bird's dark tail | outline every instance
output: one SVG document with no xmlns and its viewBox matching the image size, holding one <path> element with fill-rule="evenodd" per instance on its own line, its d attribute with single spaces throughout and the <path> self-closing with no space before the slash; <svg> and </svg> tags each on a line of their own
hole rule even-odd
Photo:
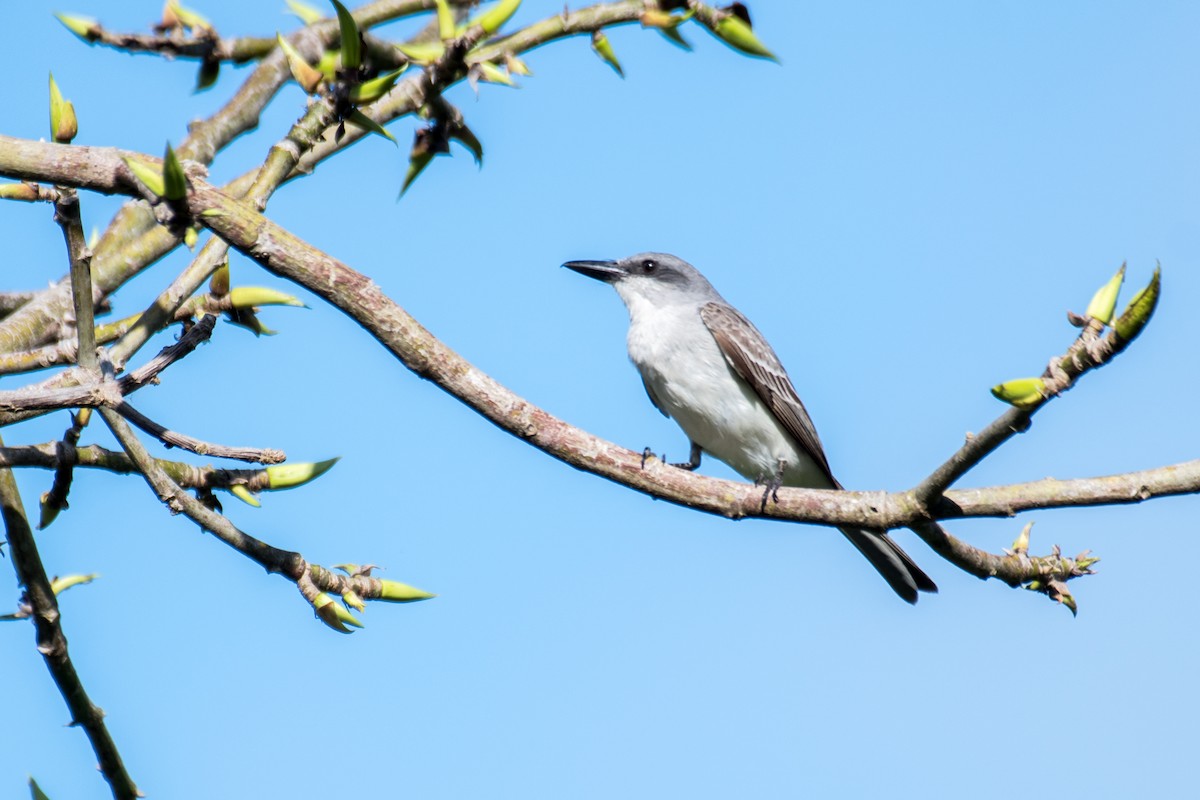
<svg viewBox="0 0 1200 800">
<path fill-rule="evenodd" d="M 886 535 L 853 528 L 842 528 L 842 532 L 849 540 L 868 560 L 902 599 L 911 604 L 916 604 L 920 592 L 936 593 L 938 589 L 934 581 L 920 569 L 905 552 Z"/>
</svg>

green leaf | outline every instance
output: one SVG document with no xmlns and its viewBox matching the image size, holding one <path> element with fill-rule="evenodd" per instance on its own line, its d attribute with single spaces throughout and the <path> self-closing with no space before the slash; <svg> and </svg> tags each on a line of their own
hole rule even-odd
<svg viewBox="0 0 1200 800">
<path fill-rule="evenodd" d="M 83 575 L 79 574 L 60 577 L 51 581 L 51 589 L 54 595 L 58 595 L 67 590 L 76 586 L 88 584 L 92 582 L 100 576 L 96 573 Z"/>
<path fill-rule="evenodd" d="M 406 584 L 386 579 L 381 579 L 381 593 L 379 599 L 391 602 L 413 602 L 432 598 L 436 595 Z"/>
<path fill-rule="evenodd" d="M 688 52 L 692 51 L 693 47 L 682 35 L 679 31 L 677 26 L 667 26 L 658 28 L 659 33 L 670 42 Z"/>
<path fill-rule="evenodd" d="M 491 83 L 500 84 L 516 88 L 516 84 L 508 73 L 489 61 L 481 61 L 475 63 L 473 66 L 477 71 L 478 76 L 480 80 Z"/>
<path fill-rule="evenodd" d="M 241 309 L 235 308 L 225 313 L 226 320 L 230 323 L 246 329 L 258 336 L 273 336 L 279 332 L 265 326 L 252 309 Z"/>
<path fill-rule="evenodd" d="M 331 596 L 325 593 L 319 593 L 312 603 L 313 607 L 321 621 L 334 630 L 339 632 L 348 634 L 352 632 L 346 625 L 360 628 L 364 626 L 340 604 L 335 601 Z"/>
<path fill-rule="evenodd" d="M 220 61 L 215 59 L 204 59 L 201 63 L 198 73 L 196 86 L 194 88 L 193 92 L 199 92 L 209 88 L 217 82 L 220 70 Z"/>
<path fill-rule="evenodd" d="M 358 109 L 354 109 L 345 117 L 346 121 L 366 130 L 383 136 L 394 143 L 398 148 L 398 143 L 394 136 L 381 125 Z"/>
<path fill-rule="evenodd" d="M 472 154 L 478 166 L 482 166 L 483 150 L 481 143 L 471 130 L 465 124 L 461 124 L 455 125 L 449 134 L 450 138 L 458 141 L 463 144 Z"/>
<path fill-rule="evenodd" d="M 76 116 L 72 103 L 64 99 L 51 71 L 49 78 L 50 116 L 51 137 L 58 143 L 70 143 L 77 133 L 78 129 Z"/>
<path fill-rule="evenodd" d="M 468 27 L 479 25 L 488 34 L 494 34 L 510 19 L 520 6 L 522 0 L 501 0 L 497 4 L 468 23 Z"/>
<path fill-rule="evenodd" d="M 404 67 L 355 86 L 349 91 L 349 98 L 353 103 L 365 105 L 374 102 L 391 90 L 399 77 L 406 70 L 407 64 Z"/>
<path fill-rule="evenodd" d="M 1110 325 L 1121 286 L 1124 280 L 1126 269 L 1124 262 L 1115 275 L 1103 286 L 1096 292 L 1087 308 L 1086 315 L 1105 325 Z"/>
<path fill-rule="evenodd" d="M 1023 378 L 1008 381 L 993 387 L 991 391 L 996 398 L 1013 406 L 1022 409 L 1030 408 L 1039 404 L 1046 398 L 1046 387 L 1043 378 Z"/>
<path fill-rule="evenodd" d="M 736 15 L 730 14 L 719 19 L 711 29 L 714 34 L 731 47 L 745 54 L 768 59 L 774 61 L 778 61 L 777 57 L 763 45 L 754 33 L 750 25 Z"/>
<path fill-rule="evenodd" d="M 322 461 L 268 466 L 266 469 L 270 490 L 282 490 L 296 488 L 318 478 L 330 469 L 339 461 L 340 456 Z"/>
<path fill-rule="evenodd" d="M 396 48 L 407 58 L 420 64 L 429 64 L 441 58 L 445 51 L 445 46 L 440 42 L 421 42 L 419 43 L 405 43 L 395 44 Z"/>
<path fill-rule="evenodd" d="M 1113 325 L 1117 335 L 1126 343 L 1130 342 L 1139 335 L 1154 313 L 1159 299 L 1161 287 L 1161 266 L 1156 266 L 1151 282 L 1134 296 L 1122 314 Z"/>
<path fill-rule="evenodd" d="M 98 37 L 99 24 L 95 19 L 84 17 L 59 13 L 53 15 L 75 35 L 89 44 L 93 43 Z"/>
<path fill-rule="evenodd" d="M 260 508 L 261 504 L 245 485 L 241 484 L 234 484 L 229 487 L 230 493 L 238 499 L 255 508 Z"/>
<path fill-rule="evenodd" d="M 40 788 L 35 780 L 30 776 L 29 783 L 32 800 L 49 800 L 49 798 Z"/>
<path fill-rule="evenodd" d="M 163 181 L 164 189 L 162 196 L 169 200 L 175 201 L 184 199 L 187 195 L 188 187 L 187 179 L 184 170 L 173 149 L 168 142 L 166 148 L 163 164 Z"/>
<path fill-rule="evenodd" d="M 352 15 L 339 0 L 331 0 L 337 14 L 341 35 L 341 56 L 343 69 L 352 70 L 358 69 L 362 65 L 361 48 L 361 40 L 358 27 Z"/>
<path fill-rule="evenodd" d="M 123 157 L 124 162 L 136 178 L 153 194 L 162 197 L 165 190 L 163 176 L 161 172 L 153 166 L 134 157 Z"/>
<path fill-rule="evenodd" d="M 194 10 L 183 6 L 176 0 L 168 0 L 166 9 L 164 11 L 164 21 L 166 21 L 170 14 L 173 14 L 176 20 L 185 27 L 194 30 L 202 30 L 213 31 L 213 26 L 206 18 Z"/>
<path fill-rule="evenodd" d="M 306 305 L 296 297 L 268 287 L 250 286 L 240 286 L 228 291 L 231 305 L 236 308 L 249 308 L 273 305 L 280 305 L 296 307 L 306 307 Z"/>
<path fill-rule="evenodd" d="M 436 5 L 439 30 L 439 38 L 443 41 L 447 41 L 455 38 L 456 32 L 456 24 L 454 14 L 449 4 L 448 0 L 435 0 Z"/>
<path fill-rule="evenodd" d="M 615 70 L 618 75 L 624 78 L 624 73 L 608 38 L 602 31 L 598 30 L 592 34 L 592 47 L 599 57 Z"/>
<path fill-rule="evenodd" d="M 323 15 L 318 9 L 297 0 L 287 0 L 287 4 L 290 9 L 301 21 L 307 25 L 312 24 L 323 19 Z"/>
<path fill-rule="evenodd" d="M 289 41 L 277 32 L 277 43 L 287 60 L 292 76 L 307 94 L 313 94 L 323 78 L 323 74 L 309 65 Z"/>
<path fill-rule="evenodd" d="M 414 152 L 411 156 L 409 164 L 403 184 L 400 192 L 400 196 L 404 195 L 408 189 L 433 158 L 433 153 L 427 151 L 419 153 Z"/>
</svg>

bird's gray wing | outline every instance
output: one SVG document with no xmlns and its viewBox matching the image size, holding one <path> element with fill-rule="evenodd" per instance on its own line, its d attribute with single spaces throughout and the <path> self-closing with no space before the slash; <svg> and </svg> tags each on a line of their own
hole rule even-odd
<svg viewBox="0 0 1200 800">
<path fill-rule="evenodd" d="M 727 362 L 740 377 L 747 382 L 795 440 L 822 469 L 836 488 L 841 488 L 833 476 L 815 428 L 804 406 L 777 356 L 769 344 L 753 324 L 734 308 L 723 303 L 710 302 L 701 307 L 700 316 L 715 339 Z"/>
<path fill-rule="evenodd" d="M 647 395 L 656 409 L 658 409 L 664 416 L 669 418 L 670 416 L 653 392 L 650 384 L 643 377 L 642 382 Z"/>
<path fill-rule="evenodd" d="M 713 336 L 730 367 L 748 383 L 790 434 L 824 471 L 834 488 L 843 488 L 833 477 L 814 426 L 776 354 L 758 330 L 736 309 L 719 302 L 710 302 L 701 307 L 701 318 Z M 919 591 L 937 592 L 937 585 L 895 543 L 882 533 L 852 528 L 841 528 L 842 532 L 882 575 L 897 594 L 910 603 L 916 602 Z"/>
</svg>

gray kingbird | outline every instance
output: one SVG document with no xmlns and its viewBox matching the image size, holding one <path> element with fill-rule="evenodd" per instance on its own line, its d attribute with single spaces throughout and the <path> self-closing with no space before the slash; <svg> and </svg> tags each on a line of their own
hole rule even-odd
<svg viewBox="0 0 1200 800">
<path fill-rule="evenodd" d="M 750 480 L 768 484 L 763 503 L 778 486 L 839 489 L 815 429 L 782 364 L 765 338 L 745 316 L 725 301 L 697 269 L 675 256 L 658 253 L 643 253 L 615 261 L 597 260 L 569 261 L 562 266 L 613 285 L 628 309 L 630 320 L 627 341 L 629 357 L 638 370 L 651 401 L 663 414 L 675 420 L 690 439 L 690 461 L 675 466 L 691 470 L 699 466 L 703 452 L 716 457 Z M 919 591 L 937 592 L 936 584 L 885 534 L 857 528 L 840 529 L 904 601 L 916 603 Z"/>
</svg>

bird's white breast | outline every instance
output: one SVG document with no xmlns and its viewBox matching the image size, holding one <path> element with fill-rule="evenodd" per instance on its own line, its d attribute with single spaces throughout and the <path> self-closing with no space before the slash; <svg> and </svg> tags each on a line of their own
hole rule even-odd
<svg viewBox="0 0 1200 800">
<path fill-rule="evenodd" d="M 784 484 L 794 486 L 827 487 L 825 476 L 789 435 L 750 386 L 733 371 L 693 304 L 660 307 L 634 296 L 625 297 L 631 319 L 627 340 L 629 356 L 663 409 L 702 450 L 724 462 L 751 481 L 774 476 L 781 460 L 785 462 Z"/>
</svg>

